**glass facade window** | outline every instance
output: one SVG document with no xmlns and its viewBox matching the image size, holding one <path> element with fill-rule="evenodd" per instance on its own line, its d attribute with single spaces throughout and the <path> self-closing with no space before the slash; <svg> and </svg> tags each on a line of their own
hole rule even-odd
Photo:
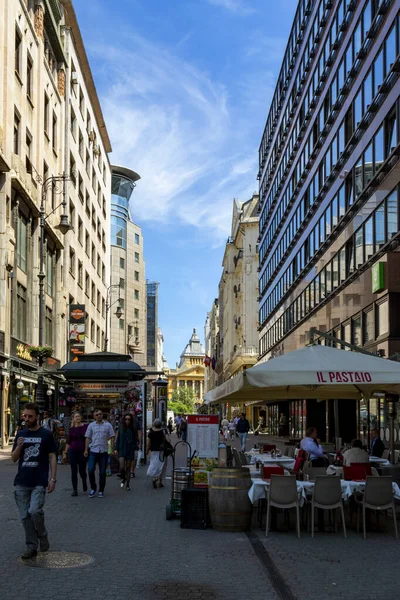
<svg viewBox="0 0 400 600">
<path fill-rule="evenodd" d="M 391 166 L 398 141 L 397 105 L 383 104 L 396 81 L 392 69 L 399 52 L 400 13 L 391 12 L 389 18 L 394 22 L 387 23 L 387 12 L 379 11 L 380 1 L 362 2 L 361 12 L 355 13 L 353 3 L 344 0 L 333 3 L 315 2 L 307 7 L 306 19 L 311 21 L 307 34 L 307 43 L 298 46 L 302 54 L 285 72 L 283 65 L 260 146 L 260 238 L 259 249 L 260 271 L 259 289 L 261 298 L 259 320 L 262 331 L 260 347 L 264 353 L 285 336 L 307 315 L 327 299 L 352 276 L 365 269 L 377 253 L 398 233 L 398 194 L 396 190 L 393 203 L 377 195 L 380 205 L 365 206 Z M 371 44 L 370 39 L 375 39 L 385 22 L 389 31 L 381 44 Z M 330 251 L 329 247 L 344 228 L 346 232 L 341 248 Z M 350 101 L 345 115 L 340 109 L 349 97 Z M 361 70 L 366 61 L 369 65 L 366 74 L 360 75 Z M 323 30 L 328 19 L 330 24 L 328 35 Z M 309 277 L 316 265 L 319 272 Z M 340 63 L 335 59 L 340 51 Z M 347 45 L 340 49 L 344 39 Z"/>
<path fill-rule="evenodd" d="M 111 215 L 111 245 L 117 246 L 126 249 L 127 245 L 127 222 L 130 221 L 129 200 L 135 186 L 134 182 L 126 177 L 117 172 L 113 172 L 112 177 Z"/>
</svg>

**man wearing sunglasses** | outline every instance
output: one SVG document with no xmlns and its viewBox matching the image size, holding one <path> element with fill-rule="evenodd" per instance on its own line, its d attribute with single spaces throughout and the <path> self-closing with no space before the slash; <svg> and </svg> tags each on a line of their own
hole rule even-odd
<svg viewBox="0 0 400 600">
<path fill-rule="evenodd" d="M 21 558 L 25 560 L 34 558 L 37 554 L 38 545 L 41 552 L 49 551 L 49 543 L 45 526 L 43 509 L 45 501 L 46 489 L 49 494 L 54 491 L 56 482 L 57 462 L 57 446 L 51 432 L 38 424 L 39 407 L 33 403 L 26 403 L 22 417 L 25 423 L 25 428 L 18 432 L 15 439 L 11 455 L 13 462 L 19 461 L 18 470 L 14 483 L 16 489 L 14 493 L 20 516 L 25 531 L 26 545 L 26 550 Z M 49 466 L 51 474 L 49 480 Z"/>
<path fill-rule="evenodd" d="M 94 415 L 95 421 L 89 424 L 85 436 L 85 451 L 84 456 L 89 457 L 88 464 L 88 471 L 91 488 L 89 495 L 90 499 L 95 496 L 97 488 L 95 474 L 96 464 L 99 464 L 99 490 L 98 497 L 103 499 L 106 482 L 106 472 L 108 460 L 108 441 L 110 440 L 111 449 L 114 447 L 114 439 L 115 435 L 111 423 L 103 419 L 103 414 L 101 410 L 95 410 Z"/>
</svg>

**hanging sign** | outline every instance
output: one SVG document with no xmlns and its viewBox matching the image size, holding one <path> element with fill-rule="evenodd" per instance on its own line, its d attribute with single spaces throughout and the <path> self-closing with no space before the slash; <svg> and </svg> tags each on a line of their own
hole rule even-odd
<svg viewBox="0 0 400 600">
<path fill-rule="evenodd" d="M 85 305 L 71 304 L 69 314 L 69 335 L 70 361 L 74 361 L 78 360 L 79 356 L 85 353 L 86 316 Z"/>
</svg>

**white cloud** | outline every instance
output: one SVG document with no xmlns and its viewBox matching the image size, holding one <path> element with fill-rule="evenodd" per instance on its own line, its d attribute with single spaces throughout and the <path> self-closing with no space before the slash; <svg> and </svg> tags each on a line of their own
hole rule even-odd
<svg viewBox="0 0 400 600">
<path fill-rule="evenodd" d="M 247 14 L 251 14 L 255 12 L 254 8 L 250 6 L 250 0 L 208 0 L 209 4 L 222 7 L 233 12 L 245 15 Z"/>
<path fill-rule="evenodd" d="M 102 73 L 106 82 L 113 82 L 109 87 L 102 86 L 101 100 L 113 149 L 111 161 L 116 164 L 123 164 L 137 171 L 141 177 L 132 199 L 132 215 L 140 222 L 151 220 L 165 223 L 177 221 L 195 226 L 219 243 L 229 235 L 233 196 L 246 200 L 257 187 L 257 147 L 250 145 L 247 118 L 252 118 L 251 114 L 238 116 L 232 106 L 225 87 L 163 47 L 150 43 L 139 36 L 130 34 L 128 46 L 125 39 L 121 39 L 120 47 L 98 46 L 90 49 L 102 62 Z"/>
</svg>

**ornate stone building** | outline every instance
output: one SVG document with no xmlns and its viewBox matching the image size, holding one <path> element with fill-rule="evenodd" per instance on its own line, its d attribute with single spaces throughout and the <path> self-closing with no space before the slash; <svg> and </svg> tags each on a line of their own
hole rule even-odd
<svg viewBox="0 0 400 600">
<path fill-rule="evenodd" d="M 29 354 L 27 345 L 39 343 L 39 328 L 43 333 L 43 342 L 55 350 L 44 366 L 44 382 L 50 406 L 56 407 L 59 377 L 55 371 L 68 360 L 69 304 L 85 304 L 86 319 L 85 352 L 100 350 L 105 329 L 105 300 L 109 277 L 109 221 L 111 174 L 108 157 L 111 147 L 74 10 L 70 0 L 4 0 L 1 5 L 0 24 L 0 60 L 2 74 L 0 81 L 0 386 L 1 393 L 0 440 L 5 444 L 14 433 L 23 398 L 34 398 L 39 368 Z M 43 211 L 44 243 L 43 270 L 40 274 L 41 207 Z M 39 319 L 39 279 L 44 284 L 44 301 Z M 16 387 L 20 380 L 24 387 Z"/>
<path fill-rule="evenodd" d="M 201 343 L 198 337 L 195 328 L 191 337 L 180 357 L 180 360 L 175 369 L 166 370 L 166 374 L 168 378 L 168 398 L 171 399 L 174 391 L 181 387 L 184 387 L 193 389 L 200 405 L 202 403 L 204 394 L 204 374 L 205 368 L 204 364 L 205 354 L 204 348 Z"/>
</svg>

